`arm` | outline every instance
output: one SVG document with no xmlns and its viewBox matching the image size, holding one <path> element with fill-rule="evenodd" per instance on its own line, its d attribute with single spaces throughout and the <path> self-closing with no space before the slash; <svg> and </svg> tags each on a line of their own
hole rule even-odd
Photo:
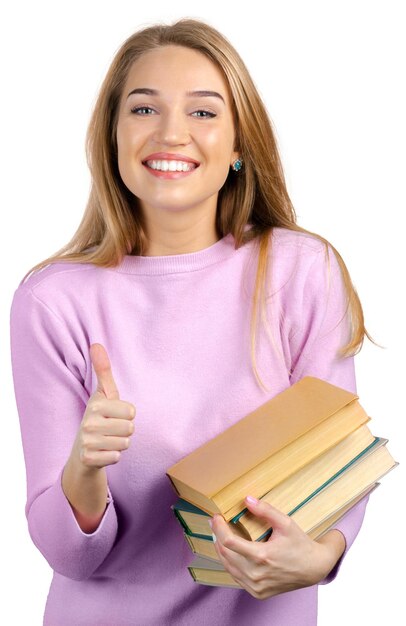
<svg viewBox="0 0 406 626">
<path fill-rule="evenodd" d="M 336 564 L 343 554 L 346 548 L 346 544 L 344 536 L 341 532 L 336 529 L 332 529 L 323 535 L 317 542 L 318 543 L 325 546 L 328 550 L 328 552 L 331 556 L 331 564 L 327 573 L 328 574 Z"/>
<path fill-rule="evenodd" d="M 330 278 L 328 274 L 328 267 L 324 245 L 319 251 L 315 251 L 301 284 L 297 290 L 290 316 L 291 320 L 289 346 L 292 366 L 290 380 L 291 385 L 307 375 L 317 377 L 353 392 L 357 394 L 354 364 L 354 357 L 340 358 L 337 354 L 338 349 L 347 343 L 350 337 L 351 326 L 344 283 L 338 261 L 329 246 Z M 325 584 L 334 580 L 345 557 L 356 537 L 362 524 L 369 494 L 342 517 L 318 542 L 328 546 L 331 553 L 332 569 L 319 584 Z"/>
<path fill-rule="evenodd" d="M 107 478 L 105 468 L 87 468 L 76 462 L 77 456 L 71 454 L 64 468 L 61 481 L 63 490 L 71 506 L 77 521 L 81 529 L 86 533 L 92 533 L 97 529 L 102 519 L 108 504 L 108 497 Z"/>
<path fill-rule="evenodd" d="M 364 498 L 344 515 L 342 519 L 335 524 L 334 527 L 318 540 L 319 543 L 326 543 L 329 547 L 334 557 L 332 557 L 332 569 L 319 584 L 327 584 L 333 581 L 337 575 L 344 559 L 360 530 L 364 517 L 367 504 L 369 499 L 369 495 Z M 341 553 L 341 546 L 339 549 L 334 545 L 337 539 L 333 537 L 333 533 L 337 535 L 341 534 L 342 538 L 340 545 L 345 547 Z"/>
<path fill-rule="evenodd" d="M 111 492 L 107 486 L 106 508 L 98 526 L 93 522 L 92 532 L 84 532 L 80 526 L 69 501 L 62 487 L 62 478 L 89 396 L 83 385 L 86 363 L 77 342 L 65 323 L 50 310 L 35 294 L 26 283 L 15 291 L 10 312 L 10 329 L 12 372 L 26 468 L 27 488 L 27 498 L 25 510 L 30 535 L 34 543 L 54 570 L 67 577 L 77 580 L 89 578 L 110 552 L 117 534 L 117 517 Z"/>
</svg>

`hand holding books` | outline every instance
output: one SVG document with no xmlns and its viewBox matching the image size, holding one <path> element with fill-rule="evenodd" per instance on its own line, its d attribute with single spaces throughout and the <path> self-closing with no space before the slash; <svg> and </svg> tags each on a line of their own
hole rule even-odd
<svg viewBox="0 0 406 626">
<path fill-rule="evenodd" d="M 230 529 L 228 524 L 221 515 L 215 515 L 210 525 L 213 531 L 214 546 L 219 559 L 224 567 L 238 584 L 254 597 L 258 599 L 265 599 L 281 593 L 316 584 L 326 577 L 342 554 L 333 552 L 326 544 L 312 540 L 296 523 L 292 518 L 284 514 L 267 502 L 261 500 L 251 503 L 247 497 L 245 501 L 249 510 L 255 515 L 266 521 L 273 529 L 271 537 L 264 543 L 250 541 L 235 535 Z M 345 543 L 343 538 L 343 550 L 344 552 Z"/>
<path fill-rule="evenodd" d="M 370 418 L 358 401 L 358 395 L 315 377 L 306 376 L 259 407 L 170 467 L 166 472 L 179 498 L 172 508 L 184 531 L 184 538 L 197 557 L 188 568 L 195 582 L 217 586 L 242 587 L 224 566 L 209 525 L 209 517 L 219 513 L 223 519 L 214 524 L 227 524 L 229 538 L 233 536 L 257 544 L 262 551 L 273 531 L 270 519 L 256 515 L 245 499 L 248 493 L 260 499 L 263 505 L 269 504 L 280 519 L 291 519 L 302 532 L 297 536 L 308 535 L 306 552 L 314 539 L 319 544 L 326 544 L 325 533 L 359 502 L 379 485 L 377 481 L 398 464 L 391 456 L 386 446 L 388 440 L 373 435 L 367 425 Z M 333 533 L 337 541 L 333 565 L 340 556 L 340 533 Z M 262 554 L 253 544 L 250 554 Z M 235 547 L 238 542 L 227 539 Z"/>
</svg>

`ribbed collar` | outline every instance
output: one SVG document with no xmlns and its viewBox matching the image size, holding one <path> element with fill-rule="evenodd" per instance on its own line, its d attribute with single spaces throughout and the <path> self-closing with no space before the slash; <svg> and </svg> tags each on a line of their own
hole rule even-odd
<svg viewBox="0 0 406 626">
<path fill-rule="evenodd" d="M 125 255 L 121 263 L 113 269 L 118 272 L 130 274 L 160 275 L 196 271 L 219 262 L 228 258 L 235 252 L 235 241 L 233 235 L 230 233 L 212 245 L 201 250 L 189 253 L 160 256 L 147 256 Z"/>
</svg>

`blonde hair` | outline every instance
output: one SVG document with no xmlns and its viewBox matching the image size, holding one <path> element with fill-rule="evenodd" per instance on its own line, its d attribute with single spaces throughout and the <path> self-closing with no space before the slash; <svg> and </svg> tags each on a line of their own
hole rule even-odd
<svg viewBox="0 0 406 626">
<path fill-rule="evenodd" d="M 178 45 L 199 51 L 208 57 L 222 72 L 229 86 L 232 97 L 232 112 L 235 124 L 235 146 L 243 160 L 243 169 L 236 175 L 230 174 L 219 192 L 216 227 L 220 238 L 230 233 L 234 236 L 237 248 L 254 239 L 257 243 L 258 259 L 252 308 L 251 331 L 251 357 L 257 382 L 264 387 L 258 375 L 255 360 L 257 305 L 261 295 L 261 319 L 265 320 L 264 286 L 267 274 L 268 256 L 271 250 L 273 226 L 309 234 L 324 242 L 328 259 L 328 244 L 332 248 L 340 265 L 348 298 L 351 320 L 351 339 L 339 352 L 341 356 L 355 355 L 361 349 L 365 334 L 375 344 L 365 328 L 362 306 L 343 259 L 331 243 L 319 235 L 297 225 L 295 211 L 287 191 L 283 170 L 272 126 L 265 107 L 243 61 L 228 40 L 214 28 L 201 20 L 183 18 L 171 24 L 155 24 L 139 30 L 126 39 L 115 55 L 102 84 L 91 117 L 86 136 L 86 156 L 91 175 L 91 188 L 86 208 L 79 226 L 68 244 L 27 272 L 21 282 L 32 272 L 54 262 L 89 263 L 104 267 L 114 267 L 121 262 L 125 254 L 144 255 L 147 244 L 140 213 L 133 209 L 138 200 L 124 185 L 118 170 L 116 133 L 120 101 L 128 74 L 134 61 L 148 50 L 167 45 Z M 245 228 L 246 224 L 252 224 L 250 231 Z"/>
</svg>

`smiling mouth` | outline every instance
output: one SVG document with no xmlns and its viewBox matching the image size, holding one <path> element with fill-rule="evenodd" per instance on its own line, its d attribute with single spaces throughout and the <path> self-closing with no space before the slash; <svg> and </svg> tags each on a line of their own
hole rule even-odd
<svg viewBox="0 0 406 626">
<path fill-rule="evenodd" d="M 154 171 L 161 172 L 181 172 L 188 172 L 198 168 L 200 164 L 185 161 L 177 160 L 166 160 L 152 159 L 150 160 L 142 161 L 143 165 Z M 161 161 L 165 163 L 163 167 Z"/>
<path fill-rule="evenodd" d="M 150 161 L 143 161 L 142 163 L 146 168 L 150 175 L 158 179 L 165 180 L 176 180 L 186 178 L 190 176 L 201 165 L 193 164 L 188 162 L 186 167 L 186 161 L 184 166 L 174 169 L 159 169 L 149 166 Z"/>
</svg>

